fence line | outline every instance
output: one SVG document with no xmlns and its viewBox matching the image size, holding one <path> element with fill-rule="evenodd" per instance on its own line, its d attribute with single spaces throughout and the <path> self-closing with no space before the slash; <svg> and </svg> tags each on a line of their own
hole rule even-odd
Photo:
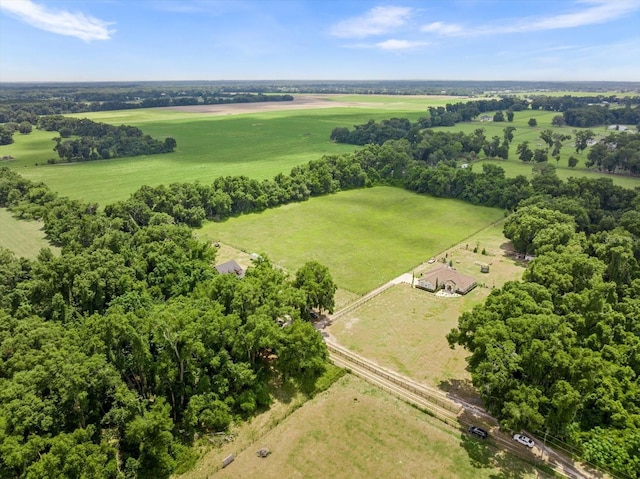
<svg viewBox="0 0 640 479">
<path fill-rule="evenodd" d="M 367 362 L 356 357 L 353 353 L 344 350 L 328 342 L 327 345 L 328 349 L 341 356 L 346 358 L 350 361 L 374 373 L 379 376 L 400 386 L 404 389 L 414 394 L 456 414 L 460 412 L 462 408 L 458 405 L 454 406 L 448 401 L 437 397 L 424 389 L 411 384 L 407 381 L 399 378 Z"/>
</svg>

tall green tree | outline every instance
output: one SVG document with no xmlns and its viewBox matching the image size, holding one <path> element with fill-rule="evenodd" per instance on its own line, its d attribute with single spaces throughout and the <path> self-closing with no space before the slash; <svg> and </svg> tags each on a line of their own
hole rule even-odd
<svg viewBox="0 0 640 479">
<path fill-rule="evenodd" d="M 337 288 L 327 267 L 315 261 L 311 261 L 304 264 L 296 273 L 294 282 L 294 286 L 300 289 L 304 294 L 306 299 L 305 304 L 307 311 L 311 308 L 318 308 L 320 311 L 325 310 L 332 314 L 335 306 L 334 296 Z M 308 311 L 304 314 L 308 315 Z"/>
</svg>

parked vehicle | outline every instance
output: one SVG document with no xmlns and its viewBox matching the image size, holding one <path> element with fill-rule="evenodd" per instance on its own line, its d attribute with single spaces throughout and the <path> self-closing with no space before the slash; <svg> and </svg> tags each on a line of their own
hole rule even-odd
<svg viewBox="0 0 640 479">
<path fill-rule="evenodd" d="M 488 432 L 485 430 L 479 427 L 473 426 L 471 426 L 467 429 L 470 433 L 475 435 L 482 439 L 486 439 L 488 436 Z"/>
<path fill-rule="evenodd" d="M 534 441 L 530 438 L 524 435 L 519 434 L 515 434 L 513 437 L 514 440 L 532 449 L 534 445 Z"/>
</svg>

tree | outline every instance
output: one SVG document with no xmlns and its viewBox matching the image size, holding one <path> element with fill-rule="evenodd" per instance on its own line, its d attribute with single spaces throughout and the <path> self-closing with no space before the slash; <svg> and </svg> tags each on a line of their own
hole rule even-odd
<svg viewBox="0 0 640 479">
<path fill-rule="evenodd" d="M 553 145 L 552 156 L 556 157 L 559 160 L 560 151 L 562 147 L 564 141 L 570 140 L 572 136 L 566 134 L 554 133 L 552 139 L 553 137 Z"/>
<path fill-rule="evenodd" d="M 0 145 L 7 145 L 13 143 L 13 132 L 2 125 L 0 125 Z"/>
<path fill-rule="evenodd" d="M 18 131 L 23 134 L 29 134 L 31 133 L 33 128 L 31 123 L 27 121 L 24 121 L 19 124 Z"/>
<path fill-rule="evenodd" d="M 135 472 L 136 477 L 161 478 L 168 478 L 173 469 L 175 461 L 171 454 L 173 439 L 171 431 L 173 424 L 170 417 L 170 407 L 163 398 L 157 398 L 149 410 L 142 415 L 137 417 L 127 426 L 125 438 L 128 449 L 132 450 L 134 457 L 129 458 L 126 465 L 129 473 Z"/>
<path fill-rule="evenodd" d="M 516 129 L 515 127 L 510 126 L 503 128 L 504 140 L 505 142 L 510 143 L 513 139 L 514 136 L 513 133 Z"/>
<path fill-rule="evenodd" d="M 553 117 L 551 124 L 554 126 L 563 127 L 566 123 L 565 119 L 563 115 L 557 115 Z"/>
<path fill-rule="evenodd" d="M 171 137 L 167 137 L 164 142 L 164 150 L 167 152 L 173 152 L 177 145 L 177 143 L 175 139 Z"/>
<path fill-rule="evenodd" d="M 303 311 L 303 316 L 308 317 L 310 308 L 317 308 L 320 310 L 326 310 L 332 314 L 335 305 L 334 296 L 337 288 L 331 276 L 327 267 L 317 262 L 313 261 L 306 263 L 296 272 L 294 286 L 304 292 L 305 296 L 305 311 Z"/>
<path fill-rule="evenodd" d="M 344 127 L 337 127 L 332 130 L 330 136 L 330 140 L 340 143 L 348 143 L 350 140 L 350 132 L 348 128 Z"/>
<path fill-rule="evenodd" d="M 539 163 L 542 162 L 546 162 L 548 159 L 548 155 L 547 150 L 540 148 L 536 149 L 535 149 L 533 153 L 533 157 L 534 161 Z"/>
<path fill-rule="evenodd" d="M 528 121 L 528 125 L 531 127 L 536 127 L 537 125 L 537 120 L 534 118 L 530 118 Z"/>
<path fill-rule="evenodd" d="M 589 146 L 589 142 L 595 138 L 595 134 L 592 130 L 587 129 L 587 130 L 574 130 L 575 136 L 575 145 L 576 153 L 579 153 L 584 150 Z"/>
<path fill-rule="evenodd" d="M 578 163 L 578 159 L 575 157 L 574 156 L 570 156 L 568 160 L 568 165 L 571 169 L 572 168 L 576 167 Z"/>
<path fill-rule="evenodd" d="M 533 152 L 529 147 L 529 143 L 528 141 L 524 141 L 518 145 L 517 150 L 516 150 L 519 156 L 519 159 L 524 162 L 530 162 L 533 158 Z"/>
<path fill-rule="evenodd" d="M 529 253 L 536 253 L 538 249 L 559 244 L 566 244 L 576 229 L 575 220 L 569 215 L 553 210 L 532 205 L 520 208 L 507 218 L 504 227 L 504 235 L 511 240 L 517 251 Z M 556 231 L 556 227 L 569 226 L 567 231 Z"/>
<path fill-rule="evenodd" d="M 544 141 L 547 146 L 547 148 L 551 148 L 551 145 L 552 147 L 554 141 L 553 136 L 553 131 L 549 129 L 546 129 L 540 132 L 540 139 Z"/>
<path fill-rule="evenodd" d="M 496 122 L 504 122 L 505 120 L 504 114 L 502 111 L 497 111 L 494 115 L 493 117 L 493 121 Z"/>
<path fill-rule="evenodd" d="M 507 121 L 509 122 L 513 122 L 514 118 L 514 112 L 510 110 L 508 110 L 506 114 L 507 116 Z"/>
</svg>

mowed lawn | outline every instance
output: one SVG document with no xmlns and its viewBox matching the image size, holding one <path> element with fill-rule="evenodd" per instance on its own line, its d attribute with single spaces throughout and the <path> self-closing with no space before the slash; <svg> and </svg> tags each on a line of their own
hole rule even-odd
<svg viewBox="0 0 640 479">
<path fill-rule="evenodd" d="M 398 188 L 388 187 L 374 188 L 343 192 L 254 214 L 242 216 L 219 223 L 208 223 L 196 232 L 200 237 L 229 244 L 244 251 L 268 255 L 272 260 L 292 273 L 307 261 L 317 261 L 328 266 L 339 287 L 358 294 L 363 294 L 413 268 L 417 265 L 503 217 L 503 210 L 475 206 L 459 201 L 420 195 Z"/>
<path fill-rule="evenodd" d="M 296 478 L 364 478 L 493 478 L 500 477 L 519 478 L 550 477 L 526 463 L 439 421 L 353 376 L 347 375 L 339 380 L 329 389 L 307 402 L 284 419 L 278 419 L 274 427 L 262 432 L 253 431 L 253 442 L 241 444 L 248 435 L 242 429 L 235 440 L 219 449 L 213 449 L 189 472 L 179 477 L 185 479 L 259 478 L 263 479 Z M 221 468 L 222 460 L 230 453 L 235 455 L 235 461 L 225 469 Z M 267 447 L 272 453 L 266 458 L 257 457 L 256 450 Z"/>
<path fill-rule="evenodd" d="M 42 222 L 20 220 L 13 217 L 10 211 L 5 208 L 0 208 L 0 246 L 8 249 L 14 252 L 16 256 L 31 259 L 35 259 L 42 248 L 50 248 L 56 255 L 60 249 L 50 245 L 44 235 Z"/>
</svg>

